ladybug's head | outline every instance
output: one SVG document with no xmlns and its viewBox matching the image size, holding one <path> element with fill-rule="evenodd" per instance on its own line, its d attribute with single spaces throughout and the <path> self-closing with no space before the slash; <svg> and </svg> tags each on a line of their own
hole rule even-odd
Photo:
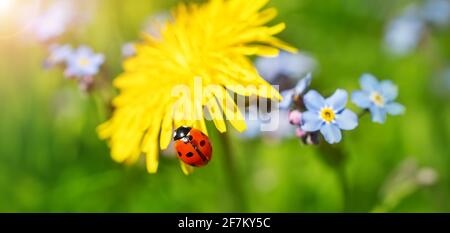
<svg viewBox="0 0 450 233">
<path fill-rule="evenodd" d="M 175 141 L 178 140 L 179 140 L 187 136 L 191 129 L 191 127 L 188 127 L 182 126 L 178 128 L 177 128 L 174 133 L 173 138 Z"/>
</svg>

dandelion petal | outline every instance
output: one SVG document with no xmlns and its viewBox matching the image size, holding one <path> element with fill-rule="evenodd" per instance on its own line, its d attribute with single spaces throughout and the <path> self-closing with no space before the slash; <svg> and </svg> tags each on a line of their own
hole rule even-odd
<svg viewBox="0 0 450 233">
<path fill-rule="evenodd" d="M 182 170 L 185 175 L 189 175 L 193 173 L 194 169 L 193 167 L 186 164 L 180 160 L 180 166 Z"/>
</svg>

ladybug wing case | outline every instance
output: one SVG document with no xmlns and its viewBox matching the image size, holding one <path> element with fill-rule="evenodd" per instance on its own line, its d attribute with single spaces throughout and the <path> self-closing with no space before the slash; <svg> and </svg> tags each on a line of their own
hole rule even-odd
<svg viewBox="0 0 450 233">
<path fill-rule="evenodd" d="M 211 159 L 212 153 L 212 146 L 209 140 L 208 136 L 205 135 L 205 134 L 198 130 L 194 129 L 193 128 L 190 132 L 190 134 L 192 137 L 192 141 L 193 145 L 197 147 L 196 149 L 200 151 L 206 158 L 209 161 Z"/>
</svg>

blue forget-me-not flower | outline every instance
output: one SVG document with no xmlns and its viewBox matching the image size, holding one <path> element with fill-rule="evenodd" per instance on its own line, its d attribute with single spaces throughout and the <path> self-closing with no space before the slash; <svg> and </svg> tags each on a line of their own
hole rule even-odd
<svg viewBox="0 0 450 233">
<path fill-rule="evenodd" d="M 341 130 L 351 130 L 357 127 L 358 123 L 358 118 L 356 114 L 346 108 L 348 96 L 347 92 L 344 90 L 338 89 L 332 96 L 326 99 L 314 90 L 312 90 L 305 94 L 303 100 L 306 107 L 307 111 L 302 114 L 302 124 L 301 129 L 307 132 L 313 132 L 320 131 L 326 141 L 331 144 L 340 142 L 342 138 Z"/>
<path fill-rule="evenodd" d="M 407 9 L 405 13 L 392 20 L 387 27 L 385 36 L 384 40 L 390 52 L 397 55 L 406 55 L 414 50 L 418 45 L 422 37 L 421 36 L 423 31 L 425 27 L 425 22 L 420 16 L 418 8 L 414 5 Z"/>
<path fill-rule="evenodd" d="M 386 118 L 387 114 L 395 115 L 399 115 L 404 113 L 406 107 L 394 101 L 398 95 L 398 89 L 396 85 L 390 80 L 386 80 L 379 82 L 373 75 L 369 74 L 363 74 L 360 80 L 360 85 L 362 90 L 352 92 L 351 101 L 356 104 L 358 107 L 369 110 L 371 113 L 373 122 L 384 123 Z"/>
<path fill-rule="evenodd" d="M 295 99 L 300 97 L 307 89 L 310 86 L 312 78 L 312 74 L 308 73 L 304 78 L 299 81 L 298 82 L 294 88 L 280 92 L 283 98 L 279 105 L 281 109 L 289 109 L 292 103 Z"/>
<path fill-rule="evenodd" d="M 66 76 L 71 77 L 75 77 L 82 78 L 94 76 L 98 73 L 100 68 L 104 61 L 104 57 L 103 54 L 98 54 L 93 52 L 89 47 L 85 46 L 81 46 L 77 48 L 67 60 L 67 67 L 65 72 Z"/>
<path fill-rule="evenodd" d="M 45 60 L 44 65 L 45 68 L 50 68 L 56 65 L 65 64 L 71 55 L 73 51 L 72 47 L 71 46 L 67 44 L 63 45 L 59 45 L 58 44 L 50 46 L 50 52 L 49 57 Z"/>
</svg>

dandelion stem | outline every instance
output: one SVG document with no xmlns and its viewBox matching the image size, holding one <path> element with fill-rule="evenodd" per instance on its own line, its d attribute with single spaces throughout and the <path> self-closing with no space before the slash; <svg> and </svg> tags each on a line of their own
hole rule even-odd
<svg viewBox="0 0 450 233">
<path fill-rule="evenodd" d="M 99 118 L 99 122 L 103 122 L 106 118 L 108 114 L 112 113 L 112 107 L 110 103 L 111 103 L 112 97 L 113 94 L 111 90 L 113 89 L 109 82 L 108 83 L 107 74 L 108 73 L 106 68 L 103 68 L 102 72 L 103 74 L 97 79 L 93 90 L 90 91 L 90 95 L 94 100 L 96 106 L 98 118 Z"/>
<path fill-rule="evenodd" d="M 225 169 L 227 173 L 228 182 L 230 186 L 230 189 L 234 199 L 235 207 L 236 211 L 245 211 L 247 206 L 246 205 L 244 192 L 243 188 L 239 182 L 239 175 L 236 166 L 235 160 L 235 156 L 231 147 L 229 136 L 225 133 L 219 133 L 219 137 L 221 141 L 222 147 L 224 154 L 224 163 Z"/>
</svg>

